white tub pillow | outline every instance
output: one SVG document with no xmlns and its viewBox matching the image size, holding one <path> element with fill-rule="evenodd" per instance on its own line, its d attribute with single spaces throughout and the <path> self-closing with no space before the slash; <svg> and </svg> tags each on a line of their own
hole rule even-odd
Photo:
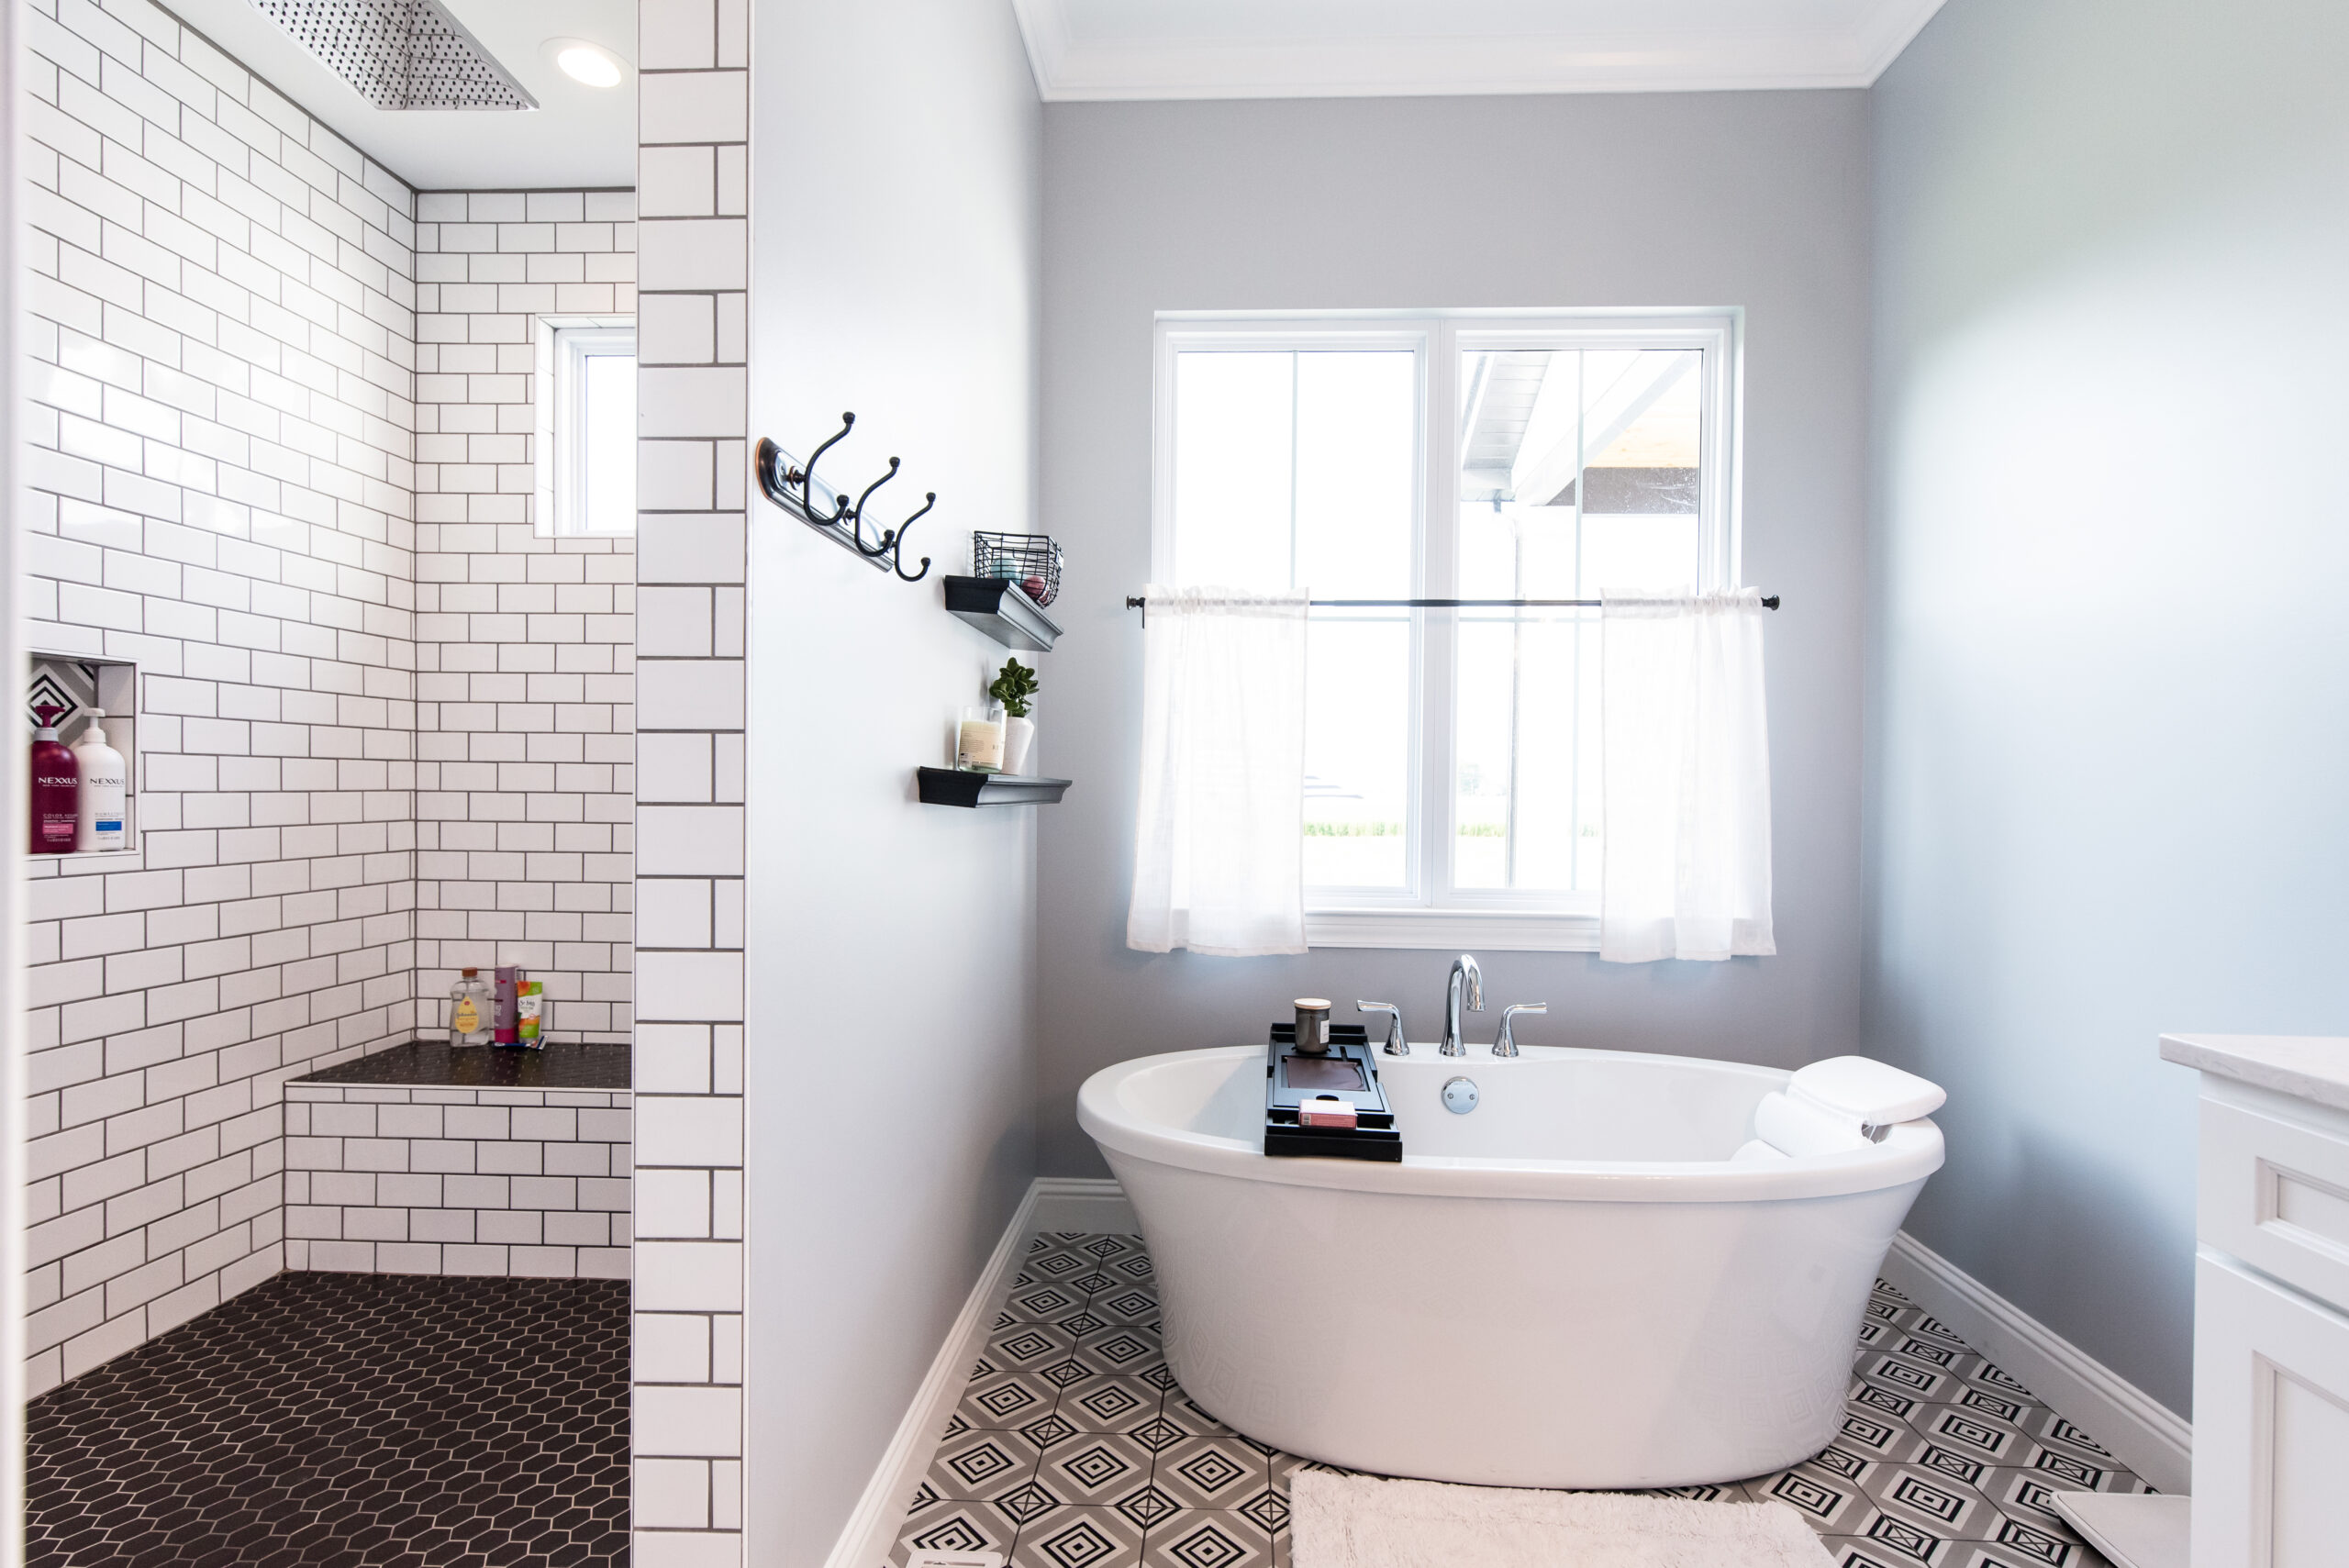
<svg viewBox="0 0 2349 1568">
<path fill-rule="evenodd" d="M 1926 1116 L 1945 1102 L 1945 1092 L 1937 1085 L 1904 1071 L 1863 1057 L 1843 1056 L 1811 1064 L 1795 1072 L 1783 1092 L 1766 1095 L 1755 1110 L 1755 1138 L 1786 1154 L 1798 1157 L 1865 1149 L 1881 1139 L 1889 1127 Z"/>
</svg>

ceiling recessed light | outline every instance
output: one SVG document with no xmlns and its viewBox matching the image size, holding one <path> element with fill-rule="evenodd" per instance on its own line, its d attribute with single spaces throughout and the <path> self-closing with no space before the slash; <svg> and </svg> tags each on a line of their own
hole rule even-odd
<svg viewBox="0 0 2349 1568">
<path fill-rule="evenodd" d="M 544 49 L 560 69 L 574 80 L 591 87 L 607 88 L 618 85 L 625 74 L 624 67 L 609 50 L 585 40 L 573 39 L 549 39 Z"/>
</svg>

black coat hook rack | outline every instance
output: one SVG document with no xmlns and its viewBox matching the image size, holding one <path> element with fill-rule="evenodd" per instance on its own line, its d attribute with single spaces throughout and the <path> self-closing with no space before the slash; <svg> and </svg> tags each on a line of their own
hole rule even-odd
<svg viewBox="0 0 2349 1568">
<path fill-rule="evenodd" d="M 927 575 L 931 563 L 928 556 L 920 558 L 920 570 L 909 573 L 903 569 L 902 548 L 908 529 L 935 506 L 936 493 L 926 493 L 924 505 L 894 528 L 880 528 L 875 542 L 866 542 L 864 511 L 874 494 L 899 472 L 900 459 L 889 457 L 887 469 L 851 502 L 845 492 L 835 492 L 815 479 L 815 467 L 826 452 L 852 432 L 857 416 L 843 412 L 841 428 L 816 448 L 803 466 L 770 439 L 762 438 L 756 450 L 756 472 L 760 487 L 770 501 L 881 570 L 893 570 L 903 582 L 918 582 Z"/>
</svg>

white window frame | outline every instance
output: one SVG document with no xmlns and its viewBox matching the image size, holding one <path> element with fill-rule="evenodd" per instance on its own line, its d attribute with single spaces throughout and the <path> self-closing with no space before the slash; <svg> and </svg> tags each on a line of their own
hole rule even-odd
<svg viewBox="0 0 2349 1568">
<path fill-rule="evenodd" d="M 1160 313 L 1154 334 L 1152 580 L 1182 583 L 1174 529 L 1174 358 L 1181 352 L 1409 349 L 1419 359 L 1419 407 L 1411 597 L 1457 597 L 1458 372 L 1462 351 L 1486 349 L 1701 350 L 1698 590 L 1736 586 L 1741 573 L 1739 400 L 1742 386 L 1742 311 L 1732 307 L 1693 310 L 1259 314 Z M 1308 887 L 1307 939 L 1311 947 L 1590 951 L 1598 949 L 1598 895 L 1594 892 L 1452 889 L 1455 833 L 1433 830 L 1437 815 L 1448 828 L 1456 764 L 1453 699 L 1458 615 L 1448 609 L 1411 611 L 1411 751 L 1415 766 L 1406 817 L 1407 841 L 1416 849 L 1408 889 L 1398 892 Z"/>
<path fill-rule="evenodd" d="M 634 537 L 634 507 L 629 508 L 630 527 L 624 530 L 593 530 L 586 527 L 581 500 L 584 472 L 581 361 L 592 353 L 636 352 L 636 322 L 632 317 L 542 317 L 539 318 L 536 365 L 538 382 L 534 424 L 534 531 L 538 537 L 613 539 Z"/>
</svg>

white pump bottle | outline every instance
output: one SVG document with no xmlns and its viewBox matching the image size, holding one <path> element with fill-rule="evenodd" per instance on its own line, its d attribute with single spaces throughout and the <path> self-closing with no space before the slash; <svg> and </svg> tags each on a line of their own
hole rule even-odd
<svg viewBox="0 0 2349 1568">
<path fill-rule="evenodd" d="M 74 846 L 76 852 L 118 851 L 127 848 L 126 813 L 127 767 L 121 752 L 108 745 L 100 721 L 106 717 L 103 709 L 84 709 L 92 720 L 72 750 L 79 768 L 77 824 Z"/>
</svg>

